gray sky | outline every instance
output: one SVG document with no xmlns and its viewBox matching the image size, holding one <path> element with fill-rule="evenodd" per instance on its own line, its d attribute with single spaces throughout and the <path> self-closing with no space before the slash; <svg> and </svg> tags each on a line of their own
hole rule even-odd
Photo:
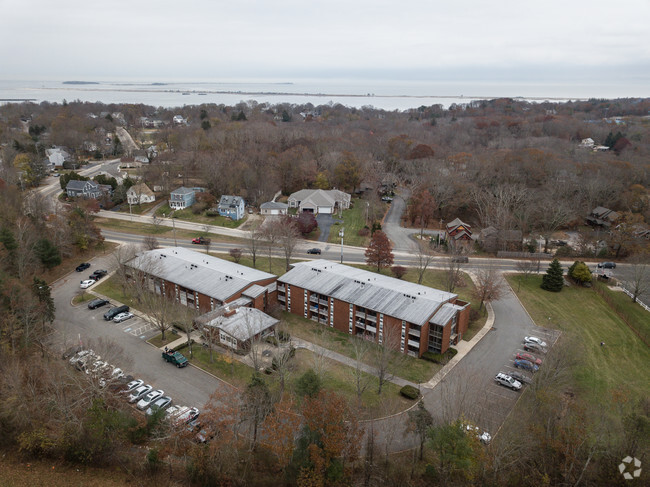
<svg viewBox="0 0 650 487">
<path fill-rule="evenodd" d="M 182 79 L 236 78 L 355 77 L 426 79 L 441 77 L 540 77 L 552 72 L 558 76 L 601 75 L 615 80 L 619 76 L 650 80 L 650 0 L 442 0 L 254 0 L 127 0 L 0 0 L 0 78 L 41 78 L 88 79 L 151 78 Z"/>
</svg>

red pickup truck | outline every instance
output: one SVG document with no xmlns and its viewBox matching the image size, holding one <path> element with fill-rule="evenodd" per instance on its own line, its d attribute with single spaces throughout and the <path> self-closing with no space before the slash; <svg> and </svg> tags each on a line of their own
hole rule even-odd
<svg viewBox="0 0 650 487">
<path fill-rule="evenodd" d="M 193 238 L 192 240 L 192 244 L 206 244 L 204 245 L 210 244 L 210 240 L 211 241 L 209 238 L 205 238 L 201 236 L 202 237 Z"/>
</svg>

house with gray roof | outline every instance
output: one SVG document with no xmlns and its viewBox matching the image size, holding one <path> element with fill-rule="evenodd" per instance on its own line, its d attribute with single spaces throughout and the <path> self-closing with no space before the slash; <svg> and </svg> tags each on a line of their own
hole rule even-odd
<svg viewBox="0 0 650 487">
<path fill-rule="evenodd" d="M 184 305 L 195 308 L 203 313 L 213 311 L 223 305 L 241 299 L 244 305 L 265 310 L 270 303 L 275 301 L 275 282 L 278 276 L 181 247 L 173 247 L 142 252 L 126 264 L 134 278 L 145 280 L 150 290 L 170 297 Z"/>
<path fill-rule="evenodd" d="M 338 210 L 349 209 L 352 195 L 338 190 L 304 189 L 290 195 L 288 201 L 289 208 L 298 208 L 299 212 L 307 211 L 316 214 L 333 214 Z"/>
<path fill-rule="evenodd" d="M 288 211 L 288 204 L 279 202 L 272 201 L 270 202 L 266 202 L 260 205 L 260 213 L 265 216 L 280 215 L 286 215 Z"/>
<path fill-rule="evenodd" d="M 361 336 L 377 343 L 393 347 L 404 353 L 419 357 L 426 351 L 442 353 L 459 341 L 467 330 L 469 321 L 469 303 L 459 300 L 456 294 L 405 281 L 325 260 L 298 263 L 277 280 L 277 298 L 281 307 L 288 311 L 349 334 Z"/>
<path fill-rule="evenodd" d="M 217 208 L 219 215 L 230 218 L 235 221 L 239 220 L 244 217 L 245 204 L 244 200 L 241 196 L 222 195 Z"/>
<path fill-rule="evenodd" d="M 180 210 L 191 207 L 196 201 L 195 194 L 198 192 L 204 192 L 203 188 L 193 187 L 195 188 L 188 188 L 183 186 L 178 188 L 170 193 L 169 206 L 172 210 Z"/>
<path fill-rule="evenodd" d="M 274 334 L 276 325 L 279 321 L 258 309 L 235 303 L 231 303 L 221 308 L 196 319 L 195 323 L 200 330 L 213 329 L 218 333 L 218 343 L 225 347 L 240 350 L 249 350 L 253 340 L 262 338 Z"/>
<path fill-rule="evenodd" d="M 98 199 L 104 194 L 112 194 L 112 187 L 109 185 L 103 185 L 91 180 L 87 181 L 71 180 L 66 184 L 66 193 L 68 197 L 75 198 L 79 197 L 86 198 L 91 198 Z"/>
<path fill-rule="evenodd" d="M 590 215 L 586 219 L 587 223 L 593 226 L 598 226 L 608 228 L 620 218 L 620 214 L 616 212 L 607 208 L 598 206 L 592 210 Z"/>
</svg>

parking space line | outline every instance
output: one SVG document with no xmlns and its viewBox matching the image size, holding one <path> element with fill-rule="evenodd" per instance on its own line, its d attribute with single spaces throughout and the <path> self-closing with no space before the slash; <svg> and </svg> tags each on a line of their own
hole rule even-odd
<svg viewBox="0 0 650 487">
<path fill-rule="evenodd" d="M 499 394 L 495 392 L 488 390 L 487 391 L 488 393 L 501 398 L 509 399 L 513 399 L 514 396 L 510 396 Z"/>
</svg>

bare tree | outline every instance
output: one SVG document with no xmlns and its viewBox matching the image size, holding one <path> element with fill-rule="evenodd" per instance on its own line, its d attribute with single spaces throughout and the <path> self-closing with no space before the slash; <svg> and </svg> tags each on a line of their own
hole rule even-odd
<svg viewBox="0 0 650 487">
<path fill-rule="evenodd" d="M 239 263 L 241 259 L 242 255 L 242 250 L 239 248 L 231 248 L 229 252 L 230 255 L 233 259 L 235 263 Z"/>
<path fill-rule="evenodd" d="M 208 237 L 210 229 L 210 227 L 208 224 L 204 224 L 202 228 L 205 235 L 204 244 L 204 246 L 206 254 L 209 254 L 210 249 L 211 245 L 211 238 Z"/>
<path fill-rule="evenodd" d="M 362 403 L 362 396 L 370 384 L 373 376 L 365 371 L 366 365 L 364 361 L 368 354 L 371 343 L 362 337 L 355 336 L 351 338 L 353 357 L 355 364 L 351 369 L 351 374 L 353 378 L 357 396 L 358 407 L 360 407 Z"/>
<path fill-rule="evenodd" d="M 158 240 L 152 235 L 148 235 L 144 237 L 142 246 L 145 251 L 148 250 L 154 250 L 159 248 L 159 244 Z"/>
<path fill-rule="evenodd" d="M 519 273 L 518 286 L 518 292 L 520 289 L 522 280 L 527 281 L 530 276 L 539 268 L 539 258 L 529 258 L 527 259 L 519 260 L 516 264 L 516 268 Z"/>
<path fill-rule="evenodd" d="M 122 287 L 123 294 L 126 295 L 129 284 L 129 277 L 131 273 L 130 269 L 126 264 L 134 258 L 138 254 L 137 248 L 133 245 L 122 245 L 117 247 L 113 253 L 113 260 L 116 265 L 116 275 Z"/>
<path fill-rule="evenodd" d="M 650 267 L 648 257 L 641 255 L 633 257 L 632 261 L 631 272 L 628 278 L 623 280 L 624 285 L 632 295 L 632 301 L 636 302 L 639 296 L 649 291 L 650 291 Z"/>
<path fill-rule="evenodd" d="M 200 318 L 194 320 L 194 324 L 197 328 L 202 337 L 204 342 L 208 347 L 210 364 L 214 361 L 213 355 L 214 347 L 221 342 L 219 342 L 219 327 L 223 319 L 223 315 L 207 322 Z"/>
<path fill-rule="evenodd" d="M 272 265 L 273 251 L 277 246 L 278 240 L 278 236 L 276 232 L 277 226 L 273 224 L 268 224 L 264 226 L 263 233 L 263 244 L 267 252 L 269 263 L 269 273 L 272 273 Z"/>
<path fill-rule="evenodd" d="M 416 267 L 418 278 L 418 284 L 421 284 L 427 269 L 433 261 L 433 253 L 432 253 L 428 243 L 418 242 L 418 247 L 416 257 Z"/>
<path fill-rule="evenodd" d="M 257 255 L 260 251 L 262 244 L 263 237 L 263 233 L 259 229 L 255 229 L 250 232 L 247 241 L 246 247 L 252 258 L 253 268 L 256 268 L 256 261 Z"/>
<path fill-rule="evenodd" d="M 397 327 L 384 327 L 382 337 L 382 343 L 373 347 L 371 355 L 371 364 L 375 367 L 378 380 L 378 395 L 381 395 L 384 384 L 390 382 L 395 376 L 395 372 L 408 359 L 407 355 L 400 353 L 401 330 Z"/>
<path fill-rule="evenodd" d="M 479 311 L 482 310 L 484 303 L 494 300 L 498 300 L 503 292 L 504 284 L 501 274 L 496 269 L 489 264 L 488 267 L 482 268 L 476 271 L 474 280 L 475 288 L 475 297 L 480 300 Z"/>
<path fill-rule="evenodd" d="M 457 249 L 445 259 L 445 284 L 447 292 L 453 293 L 457 285 L 462 282 L 462 272 L 463 262 L 461 249 Z"/>
</svg>

